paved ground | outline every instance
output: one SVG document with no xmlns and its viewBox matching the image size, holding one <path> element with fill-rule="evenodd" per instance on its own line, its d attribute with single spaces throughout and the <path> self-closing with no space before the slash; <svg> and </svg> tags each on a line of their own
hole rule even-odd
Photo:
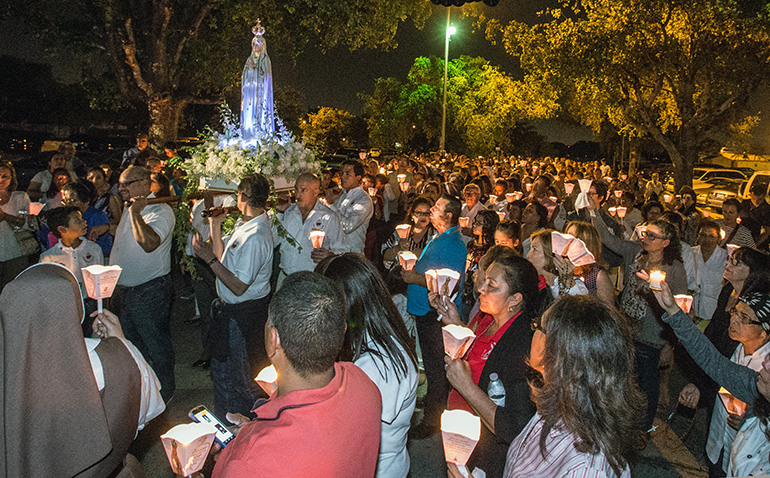
<svg viewBox="0 0 770 478">
<path fill-rule="evenodd" d="M 198 325 L 187 325 L 184 321 L 193 315 L 194 309 L 192 300 L 176 299 L 172 308 L 172 332 L 175 346 L 177 390 L 165 413 L 151 422 L 140 434 L 131 451 L 140 459 L 149 478 L 169 478 L 173 476 L 159 439 L 160 435 L 176 424 L 188 422 L 187 413 L 194 406 L 201 404 L 213 407 L 213 391 L 208 371 L 191 367 L 192 362 L 198 357 L 200 343 Z M 670 426 L 662 425 L 653 433 L 653 439 L 632 469 L 633 477 L 707 477 L 703 451 L 705 442 L 705 410 L 699 410 L 695 417 L 692 429 L 682 442 L 676 434 L 683 435 L 689 425 L 689 420 L 677 415 L 670 421 Z M 410 442 L 409 447 L 412 464 L 411 478 L 429 478 L 446 476 L 440 434 L 429 439 Z M 676 396 L 685 382 L 676 370 L 671 379 L 672 395 Z M 660 412 L 658 416 L 665 420 L 668 412 Z"/>
</svg>

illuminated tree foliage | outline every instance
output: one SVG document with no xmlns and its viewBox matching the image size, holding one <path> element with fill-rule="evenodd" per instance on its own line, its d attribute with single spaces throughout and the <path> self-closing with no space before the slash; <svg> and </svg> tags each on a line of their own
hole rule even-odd
<svg viewBox="0 0 770 478">
<path fill-rule="evenodd" d="M 747 103 L 750 94 L 767 79 L 770 72 L 770 27 L 768 6 L 765 2 L 729 0 L 579 0 L 565 2 L 560 9 L 548 10 L 546 22 L 532 26 L 516 22 L 501 25 L 493 20 L 488 21 L 487 34 L 490 39 L 502 41 L 509 53 L 519 58 L 526 75 L 524 82 L 545 93 L 558 96 L 560 102 L 576 118 L 598 131 L 602 121 L 608 120 L 620 130 L 638 135 L 649 135 L 666 150 L 675 166 L 675 180 L 678 187 L 691 184 L 692 169 L 703 141 L 748 116 Z"/>
<path fill-rule="evenodd" d="M 556 109 L 555 97 L 550 99 L 543 95 L 536 95 L 531 87 L 516 81 L 483 58 L 463 56 L 449 62 L 447 92 L 447 117 L 446 148 L 451 151 L 462 151 L 471 154 L 490 154 L 497 145 L 504 150 L 511 150 L 511 133 L 516 124 L 525 119 L 550 116 Z M 437 58 L 420 57 L 415 60 L 404 84 L 393 78 L 380 78 L 376 80 L 374 92 L 371 96 L 363 96 L 371 144 L 382 147 L 391 147 L 396 142 L 418 149 L 437 149 L 440 139 L 443 92 L 443 61 Z"/>
<path fill-rule="evenodd" d="M 220 103 L 224 94 L 238 89 L 244 61 L 249 53 L 250 29 L 258 17 L 265 27 L 269 53 L 289 59 L 296 57 L 312 39 L 325 49 L 344 44 L 350 48 L 392 48 L 396 46 L 395 35 L 399 24 L 409 18 L 420 28 L 430 12 L 428 3 L 408 0 L 379 0 L 375 2 L 336 2 L 325 0 L 122 0 L 51 0 L 44 2 L 10 1 L 0 13 L 24 19 L 40 37 L 84 54 L 89 60 L 85 67 L 97 76 L 107 68 L 118 87 L 114 89 L 125 100 L 146 107 L 149 116 L 151 140 L 155 143 L 176 138 L 180 115 L 187 104 Z"/>
<path fill-rule="evenodd" d="M 354 133 L 355 117 L 349 112 L 329 107 L 322 107 L 318 112 L 309 114 L 306 123 L 302 125 L 303 131 L 303 140 L 311 148 L 322 153 L 332 153 L 339 149 L 343 143 L 343 138 L 348 138 Z"/>
</svg>

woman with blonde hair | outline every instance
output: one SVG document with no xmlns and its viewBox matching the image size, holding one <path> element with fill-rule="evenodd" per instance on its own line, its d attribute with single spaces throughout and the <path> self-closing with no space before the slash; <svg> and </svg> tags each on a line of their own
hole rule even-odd
<svg viewBox="0 0 770 478">
<path fill-rule="evenodd" d="M 588 251 L 592 253 L 597 262 L 583 266 L 576 267 L 574 273 L 582 279 L 588 290 L 589 294 L 599 297 L 603 302 L 609 306 L 615 306 L 615 289 L 606 270 L 606 265 L 603 261 L 602 254 L 602 246 L 601 239 L 597 230 L 592 224 L 581 221 L 572 221 L 567 224 L 565 232 L 579 239 L 584 242 Z"/>
</svg>

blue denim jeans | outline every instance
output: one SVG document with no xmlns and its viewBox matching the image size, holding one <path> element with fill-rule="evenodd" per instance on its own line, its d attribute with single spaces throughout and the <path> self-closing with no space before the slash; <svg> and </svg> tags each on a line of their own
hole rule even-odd
<svg viewBox="0 0 770 478">
<path fill-rule="evenodd" d="M 660 349 L 635 341 L 636 363 L 639 387 L 645 395 L 647 399 L 647 406 L 644 424 L 644 431 L 646 431 L 651 427 L 656 414 L 659 396 L 659 375 L 658 366 L 660 358 Z"/>
<path fill-rule="evenodd" d="M 170 307 L 172 296 L 172 287 L 170 275 L 165 275 L 133 287 L 117 286 L 111 304 L 119 318 L 125 335 L 139 350 L 154 370 L 161 384 L 161 395 L 166 402 L 173 396 L 175 389 L 174 364 L 174 353 L 170 328 Z"/>
<path fill-rule="evenodd" d="M 210 373 L 214 387 L 214 414 L 225 422 L 226 412 L 232 412 L 239 413 L 248 417 L 259 394 L 258 387 L 253 378 L 245 340 L 235 319 L 230 318 L 229 323 L 229 352 L 226 360 L 222 361 L 212 357 L 210 367 Z"/>
</svg>

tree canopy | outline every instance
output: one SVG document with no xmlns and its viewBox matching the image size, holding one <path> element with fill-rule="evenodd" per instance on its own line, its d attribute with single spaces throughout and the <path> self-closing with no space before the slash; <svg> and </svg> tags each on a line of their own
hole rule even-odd
<svg viewBox="0 0 770 478">
<path fill-rule="evenodd" d="M 509 53 L 519 58 L 525 74 L 524 82 L 537 90 L 539 96 L 557 99 L 574 117 L 598 131 L 603 121 L 608 120 L 620 131 L 638 135 L 649 135 L 665 149 L 676 167 L 675 181 L 678 187 L 691 184 L 692 166 L 697 158 L 703 141 L 729 128 L 731 124 L 745 122 L 750 113 L 747 109 L 750 94 L 767 79 L 770 72 L 770 15 L 768 4 L 752 0 L 696 0 L 685 2 L 674 0 L 573 0 L 547 12 L 545 22 L 530 26 L 515 21 L 504 25 L 488 19 L 487 34 L 494 41 L 501 40 Z"/>
<path fill-rule="evenodd" d="M 517 123 L 525 119 L 550 116 L 557 104 L 548 98 L 533 96 L 534 90 L 479 57 L 462 56 L 450 61 L 448 66 L 446 146 L 448 150 L 463 151 L 472 154 L 488 154 L 498 147 L 508 151 L 512 148 L 512 132 Z M 441 131 L 441 116 L 443 96 L 443 76 L 444 62 L 437 58 L 420 57 L 415 59 L 404 83 L 394 78 L 378 78 L 373 93 L 363 97 L 371 141 L 375 146 L 390 147 L 396 142 L 411 148 L 425 150 L 437 148 Z"/>
</svg>

